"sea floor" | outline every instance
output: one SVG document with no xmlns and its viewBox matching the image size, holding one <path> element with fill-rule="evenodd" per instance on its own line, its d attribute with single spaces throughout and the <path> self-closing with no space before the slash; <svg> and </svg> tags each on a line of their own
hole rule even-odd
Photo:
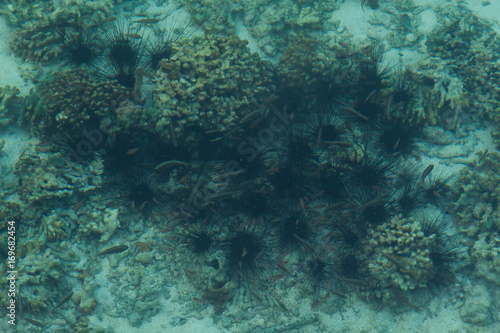
<svg viewBox="0 0 500 333">
<path fill-rule="evenodd" d="M 500 332 L 500 287 L 475 276 L 471 267 L 466 267 L 456 275 L 459 283 L 423 296 L 427 301 L 416 307 L 402 306 L 399 310 L 365 300 L 356 292 L 347 291 L 340 296 L 332 294 L 316 307 L 312 306 L 320 297 L 304 290 L 292 277 L 285 277 L 255 294 L 250 288 L 237 289 L 220 314 L 215 314 L 217 305 L 203 300 L 201 293 L 192 287 L 199 284 L 191 269 L 195 263 L 186 257 L 163 228 L 145 223 L 126 231 L 113 224 L 117 219 L 118 210 L 110 207 L 103 215 L 111 221 L 107 226 L 113 245 L 134 242 L 134 246 L 125 253 L 97 257 L 91 254 L 97 248 L 104 249 L 102 238 L 86 244 L 81 238 L 77 244 L 65 239 L 58 246 L 47 250 L 43 257 L 49 265 L 57 266 L 53 258 L 61 256 L 74 263 L 74 270 L 65 273 L 76 283 L 71 289 L 74 295 L 80 295 L 48 315 L 42 327 L 20 320 L 14 329 L 6 324 L 5 318 L 0 321 L 0 331 L 29 332 L 187 332 L 305 332 L 493 332 Z M 491 134 L 495 126 L 471 113 L 462 115 L 456 131 L 445 131 L 439 124 L 427 127 L 424 141 L 419 144 L 419 165 L 425 166 L 430 164 L 454 181 L 462 169 L 469 168 L 473 161 L 486 152 L 497 151 Z M 385 21 L 390 13 L 361 7 L 360 0 L 344 0 L 329 21 L 327 33 L 334 35 L 340 31 L 345 37 L 360 41 L 376 37 L 383 40 L 390 27 Z M 490 24 L 495 32 L 500 34 L 500 2 L 475 0 L 461 1 L 416 1 L 421 6 L 415 11 L 419 16 L 418 33 L 423 35 L 434 30 L 441 23 L 435 9 L 448 2 L 463 7 Z M 18 179 L 13 170 L 20 155 L 29 147 L 39 142 L 20 127 L 13 125 L 0 131 L 0 139 L 6 140 L 1 159 L 1 186 L 12 194 L 11 200 L 16 200 L 15 186 Z M 23 78 L 28 71 L 51 71 L 49 67 L 40 69 L 15 57 L 9 50 L 9 39 L 13 31 L 0 16 L 0 86 L 14 85 L 20 89 L 22 95 L 27 95 L 33 83 Z M 389 64 L 402 64 L 418 70 L 429 58 L 422 43 L 387 50 L 385 61 Z M 271 55 L 263 52 L 240 19 L 236 29 L 240 37 L 248 39 L 250 50 L 262 53 L 263 59 L 276 60 L 280 54 Z M 60 214 L 77 224 L 77 216 L 54 207 L 54 215 Z M 89 210 L 101 210 L 102 204 L 96 195 L 96 202 L 88 203 Z M 151 1 L 150 13 L 159 10 L 158 2 Z M 69 310 L 76 302 L 83 311 L 77 312 Z M 30 258 L 21 264 L 31 267 L 35 265 Z M 440 214 L 435 209 L 429 208 L 424 214 Z M 67 290 L 71 286 L 51 286 Z M 292 262 L 296 259 L 291 255 L 286 259 Z M 68 331 L 68 322 L 74 327 Z M 33 230 L 25 235 L 33 235 Z"/>
</svg>

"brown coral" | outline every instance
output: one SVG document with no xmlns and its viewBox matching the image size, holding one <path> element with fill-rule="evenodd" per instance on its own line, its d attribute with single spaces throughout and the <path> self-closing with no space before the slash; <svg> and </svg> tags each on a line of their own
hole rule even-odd
<svg viewBox="0 0 500 333">
<path fill-rule="evenodd" d="M 117 103 L 125 98 L 127 94 L 127 89 L 119 85 L 115 80 L 98 80 L 93 78 L 84 69 L 73 69 L 55 73 L 45 81 L 40 84 L 37 91 L 32 91 L 28 98 L 29 104 L 27 108 L 28 126 L 33 131 L 40 134 L 47 134 L 56 130 L 65 130 L 75 133 L 82 133 L 83 129 L 93 126 L 97 127 L 101 117 L 112 116 Z"/>
</svg>

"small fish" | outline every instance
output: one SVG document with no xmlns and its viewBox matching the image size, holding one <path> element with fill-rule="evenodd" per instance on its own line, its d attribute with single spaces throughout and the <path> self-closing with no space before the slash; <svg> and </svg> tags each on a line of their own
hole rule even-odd
<svg viewBox="0 0 500 333">
<path fill-rule="evenodd" d="M 73 295 L 73 291 L 72 291 L 69 293 L 61 300 L 50 310 L 49 309 L 49 313 L 53 312 L 56 309 L 69 300 Z"/>
<path fill-rule="evenodd" d="M 190 165 L 187 163 L 182 161 L 174 160 L 170 160 L 161 163 L 153 169 L 157 171 L 160 170 L 164 168 L 172 168 L 176 166 L 183 166 L 187 167 Z"/>
<path fill-rule="evenodd" d="M 251 293 L 259 303 L 263 303 L 262 298 L 255 293 L 256 292 L 250 291 Z"/>
<path fill-rule="evenodd" d="M 275 296 L 273 294 L 274 299 L 276 300 L 278 304 L 281 308 L 284 311 L 288 311 L 284 304 Z"/>
<path fill-rule="evenodd" d="M 73 211 L 76 211 L 81 207 L 85 200 L 81 200 L 81 201 L 76 203 L 72 208 Z"/>
<path fill-rule="evenodd" d="M 134 33 L 127 33 L 129 34 L 125 34 L 129 37 L 133 39 L 141 39 L 142 37 L 141 35 Z"/>
<path fill-rule="evenodd" d="M 128 249 L 129 247 L 126 245 L 119 245 L 106 249 L 96 255 L 98 256 L 110 254 L 120 253 Z"/>
<path fill-rule="evenodd" d="M 354 279 L 342 277 L 335 274 L 334 277 L 339 280 L 353 285 L 356 286 L 367 286 L 368 284 L 367 282 L 359 279 Z"/>
<path fill-rule="evenodd" d="M 323 298 L 314 302 L 313 303 L 311 306 L 311 310 L 312 310 L 322 303 L 324 303 L 329 296 L 330 296 L 330 292 L 328 292 L 325 296 L 321 297 Z"/>
<path fill-rule="evenodd" d="M 353 144 L 349 142 L 339 141 L 325 141 L 326 144 L 333 145 L 340 147 L 346 148 L 353 147 Z"/>
<path fill-rule="evenodd" d="M 413 29 L 410 16 L 408 14 L 404 13 L 401 17 L 401 21 L 402 25 L 406 30 L 406 31 L 411 32 Z"/>
<path fill-rule="evenodd" d="M 208 304 L 206 305 L 210 304 L 210 303 L 201 299 L 197 297 L 193 297 L 193 300 L 199 303 L 204 304 Z"/>
<path fill-rule="evenodd" d="M 393 147 L 393 151 L 396 151 L 398 148 L 400 141 L 401 137 L 399 137 Z"/>
<path fill-rule="evenodd" d="M 369 121 L 369 118 L 363 115 L 357 111 L 352 108 L 348 107 L 347 106 L 344 110 L 352 114 L 357 117 L 358 117 L 366 121 Z"/>
<path fill-rule="evenodd" d="M 127 149 L 126 155 L 132 155 L 136 153 L 139 149 L 140 148 L 133 148 L 128 150 Z"/>
<path fill-rule="evenodd" d="M 152 24 L 157 23 L 161 20 L 154 18 L 143 18 L 145 19 L 140 19 L 133 22 L 137 23 L 146 24 Z"/>
<path fill-rule="evenodd" d="M 423 182 L 425 178 L 430 174 L 434 167 L 434 165 L 433 164 L 429 164 L 431 165 L 427 166 L 425 170 L 423 171 L 422 176 L 422 180 Z"/>
<path fill-rule="evenodd" d="M 276 275 L 272 277 L 271 278 L 271 283 L 274 283 L 280 279 L 284 277 L 284 275 L 280 274 L 281 275 Z"/>
<path fill-rule="evenodd" d="M 23 319 L 31 324 L 39 327 L 43 327 L 43 323 L 40 321 L 33 319 L 27 318 L 23 318 Z"/>
<path fill-rule="evenodd" d="M 407 264 L 399 260 L 404 258 L 398 258 L 397 256 L 390 254 L 389 254 L 382 252 L 383 255 L 391 262 L 400 269 L 405 269 L 407 268 Z"/>
</svg>

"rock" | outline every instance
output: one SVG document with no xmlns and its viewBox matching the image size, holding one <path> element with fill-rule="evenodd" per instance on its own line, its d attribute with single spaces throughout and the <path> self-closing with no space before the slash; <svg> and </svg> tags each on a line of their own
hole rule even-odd
<svg viewBox="0 0 500 333">
<path fill-rule="evenodd" d="M 460 310 L 460 314 L 464 322 L 483 326 L 487 325 L 492 322 L 491 303 L 491 298 L 487 289 L 485 285 L 477 285 L 470 288 L 466 292 L 466 298 L 464 306 Z"/>
</svg>

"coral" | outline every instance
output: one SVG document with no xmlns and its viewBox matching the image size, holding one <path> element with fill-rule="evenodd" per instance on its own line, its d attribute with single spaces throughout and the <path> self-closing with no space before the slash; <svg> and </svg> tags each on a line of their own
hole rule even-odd
<svg viewBox="0 0 500 333">
<path fill-rule="evenodd" d="M 44 21 L 29 21 L 22 24 L 20 28 L 17 29 L 10 45 L 13 52 L 24 60 L 29 60 L 35 62 L 44 64 L 50 62 L 59 55 L 62 51 L 59 44 L 63 41 L 62 35 L 55 32 L 53 27 L 50 22 Z"/>
<path fill-rule="evenodd" d="M 487 286 L 483 285 L 472 285 L 466 289 L 466 297 L 464 306 L 460 308 L 460 316 L 464 322 L 476 325 L 484 326 L 490 324 L 495 317 L 493 314 L 497 312 L 494 308 L 491 292 Z"/>
<path fill-rule="evenodd" d="M 12 123 L 16 121 L 15 117 L 19 115 L 20 112 L 24 106 L 24 99 L 19 96 L 20 91 L 16 87 L 8 85 L 4 87 L 0 87 L 0 128 L 5 127 Z"/>
<path fill-rule="evenodd" d="M 73 69 L 57 72 L 43 81 L 30 93 L 27 99 L 27 111 L 25 116 L 27 124 L 31 131 L 43 135 L 54 132 L 54 130 L 65 130 L 72 134 L 81 134 L 86 130 L 98 127 L 100 118 L 112 115 L 117 103 L 126 96 L 128 90 L 111 80 L 102 81 L 92 78 L 84 69 Z"/>
<path fill-rule="evenodd" d="M 154 101 L 159 110 L 154 120 L 150 118 L 149 122 L 156 123 L 160 130 L 174 128 L 175 132 L 180 132 L 185 126 L 209 123 L 216 125 L 220 131 L 229 131 L 239 124 L 240 119 L 258 107 L 262 101 L 270 96 L 270 87 L 271 72 L 267 66 L 256 53 L 251 54 L 246 46 L 248 42 L 240 40 L 237 36 L 225 37 L 211 37 L 205 38 L 196 38 L 186 41 L 177 47 L 177 51 L 170 59 L 161 61 L 161 68 L 162 74 L 156 78 L 156 84 Z"/>
<path fill-rule="evenodd" d="M 475 274 L 493 283 L 500 285 L 500 236 L 496 233 L 483 233 L 479 235 L 478 239 L 474 244 L 472 248 L 472 258 L 475 262 Z"/>
<path fill-rule="evenodd" d="M 202 1 L 182 0 L 181 3 L 192 13 L 194 21 L 204 27 L 207 31 L 227 34 L 234 33 L 241 24 L 235 17 L 242 17 L 243 24 L 257 41 L 258 45 L 266 55 L 273 56 L 286 45 L 286 41 L 281 37 L 291 28 L 305 30 L 321 30 L 324 22 L 329 18 L 332 11 L 340 6 L 334 2 L 321 0 L 317 1 L 310 1 L 306 0 L 298 1 L 287 0 L 283 1 L 268 1 L 260 0 L 256 1 L 230 0 L 221 1 L 207 0 Z"/>
<path fill-rule="evenodd" d="M 97 197 L 91 196 L 89 200 L 91 204 L 83 207 L 77 211 L 77 220 L 79 223 L 77 232 L 85 236 L 90 236 L 100 235 L 99 242 L 106 242 L 116 231 L 120 227 L 120 222 L 118 218 L 118 209 L 114 208 L 108 208 L 103 204 L 99 204 L 98 201 L 94 201 L 93 199 L 98 199 Z"/>
<path fill-rule="evenodd" d="M 308 37 L 301 34 L 291 36 L 289 46 L 280 58 L 278 65 L 278 69 L 283 75 L 283 81 L 293 86 L 303 86 L 307 81 L 309 76 L 321 74 L 330 69 L 335 62 L 336 57 L 334 52 L 321 46 L 322 42 L 313 37 Z"/>
<path fill-rule="evenodd" d="M 500 229 L 500 213 L 497 208 L 500 201 L 500 154 L 496 152 L 486 152 L 481 154 L 469 167 L 462 169 L 455 184 L 451 189 L 452 195 L 448 209 L 457 224 L 459 231 L 472 238 L 480 232 L 489 230 L 494 226 Z"/>
<path fill-rule="evenodd" d="M 399 215 L 387 222 L 369 231 L 367 236 L 363 243 L 363 247 L 368 260 L 367 266 L 371 276 L 377 280 L 376 287 L 368 291 L 384 301 L 388 301 L 398 293 L 425 287 L 433 275 L 434 269 L 429 249 L 435 241 L 436 235 L 425 236 L 420 227 L 420 223 L 412 218 L 404 218 Z"/>
<path fill-rule="evenodd" d="M 148 318 L 156 314 L 161 308 L 160 298 L 159 296 L 166 284 L 166 279 L 163 273 L 159 272 L 156 262 L 161 255 L 155 251 L 150 254 L 141 252 L 137 253 L 134 257 L 127 257 L 119 261 L 113 269 L 108 271 L 107 277 L 110 282 L 110 290 L 115 297 L 115 302 L 107 311 L 116 313 L 128 319 L 132 326 L 140 326 L 145 318 Z M 126 254 L 122 254 L 121 257 L 126 257 Z M 144 260 L 147 256 L 150 260 Z M 107 302 L 111 301 L 108 298 Z"/>
<path fill-rule="evenodd" d="M 66 221 L 63 219 L 56 213 L 52 210 L 52 214 L 48 216 L 44 216 L 41 220 L 41 227 L 42 231 L 46 236 L 48 241 L 60 241 L 67 237 L 69 233 L 68 227 Z"/>
<path fill-rule="evenodd" d="M 102 162 L 97 159 L 84 166 L 79 164 L 73 165 L 68 157 L 64 153 L 57 150 L 50 146 L 40 144 L 35 146 L 31 146 L 21 154 L 20 158 L 16 164 L 14 173 L 20 176 L 18 192 L 20 200 L 26 203 L 34 203 L 38 201 L 46 201 L 52 199 L 58 199 L 70 196 L 74 193 L 81 193 L 95 189 L 100 186 L 102 182 L 101 177 L 103 166 Z"/>
<path fill-rule="evenodd" d="M 17 26 L 24 22 L 32 21 L 47 22 L 54 26 L 63 23 L 68 24 L 85 22 L 88 25 L 94 25 L 104 21 L 109 16 L 116 0 L 87 1 L 83 0 L 55 0 L 39 2 L 34 0 L 14 0 L 9 2 L 9 5 L 2 5 L 0 8 L 0 13 L 4 15 L 11 24 Z"/>
<path fill-rule="evenodd" d="M 429 52 L 433 57 L 441 58 L 441 62 L 446 65 L 451 76 L 462 82 L 457 84 L 463 86 L 451 97 L 450 106 L 445 105 L 452 114 L 451 118 L 457 118 L 462 110 L 469 110 L 486 119 L 494 121 L 497 127 L 494 133 L 496 140 L 500 143 L 500 86 L 498 82 L 498 74 L 500 70 L 500 65 L 496 58 L 500 50 L 500 39 L 492 26 L 464 7 L 450 5 L 446 5 L 437 12 L 437 16 L 446 23 L 427 36 L 426 46 Z M 467 95 L 459 92 L 466 92 L 471 93 Z M 462 19 L 467 16 L 467 20 Z M 452 84 L 456 86 L 457 82 Z"/>
<path fill-rule="evenodd" d="M 16 203 L 12 202 L 5 201 L 0 198 L 0 255 L 6 258 L 8 253 L 8 238 L 9 236 L 8 231 L 9 221 L 14 221 L 16 224 L 21 222 L 20 213 L 20 205 Z"/>
<path fill-rule="evenodd" d="M 67 284 L 65 280 L 63 267 L 59 259 L 55 257 L 51 250 L 48 249 L 41 253 L 39 252 L 31 254 L 19 261 L 19 275 L 17 284 L 23 292 L 22 296 L 26 303 L 25 312 L 31 314 L 36 314 L 46 312 L 56 299 L 60 298 L 58 290 L 63 290 Z"/>
</svg>

